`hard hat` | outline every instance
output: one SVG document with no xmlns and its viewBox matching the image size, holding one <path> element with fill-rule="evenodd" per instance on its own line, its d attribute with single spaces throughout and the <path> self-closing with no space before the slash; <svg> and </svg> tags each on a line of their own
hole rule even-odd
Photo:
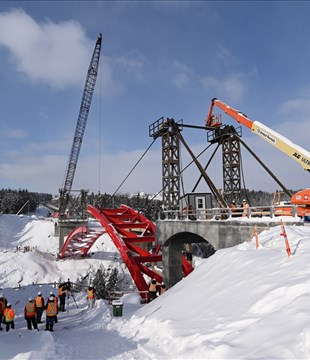
<svg viewBox="0 0 310 360">
<path fill-rule="evenodd" d="M 41 291 L 39 291 L 38 294 L 39 296 L 42 295 Z"/>
<path fill-rule="evenodd" d="M 232 203 L 235 204 L 235 200 L 233 200 Z"/>
<path fill-rule="evenodd" d="M 33 300 L 30 296 L 28 300 L 29 301 L 31 302 Z"/>
<path fill-rule="evenodd" d="M 11 305 L 11 303 L 7 303 L 7 307 L 10 307 Z"/>
<path fill-rule="evenodd" d="M 54 295 L 52 291 L 50 291 L 50 295 Z"/>
<path fill-rule="evenodd" d="M 53 301 L 54 299 L 53 295 L 52 297 L 51 295 L 49 298 L 49 301 Z"/>
<path fill-rule="evenodd" d="M 51 299 L 52 298 L 55 298 L 55 295 L 54 294 L 50 294 Z"/>
<path fill-rule="evenodd" d="M 246 199 L 243 199 L 243 202 L 246 202 Z"/>
</svg>

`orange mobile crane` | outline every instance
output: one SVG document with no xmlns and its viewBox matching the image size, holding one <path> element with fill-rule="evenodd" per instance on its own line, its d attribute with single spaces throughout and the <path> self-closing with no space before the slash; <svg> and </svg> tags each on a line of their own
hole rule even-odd
<svg viewBox="0 0 310 360">
<path fill-rule="evenodd" d="M 300 164 L 303 168 L 305 170 L 310 172 L 310 152 L 297 145 L 260 122 L 251 120 L 243 113 L 235 109 L 221 101 L 215 98 L 211 100 L 211 104 L 206 121 L 206 126 L 216 128 L 221 127 L 222 123 L 221 116 L 213 114 L 214 105 L 219 108 L 238 122 L 250 129 L 254 133 L 292 158 Z M 295 193 L 291 198 L 291 203 L 294 205 L 298 205 L 297 210 L 297 215 L 302 217 L 310 215 L 310 188 L 308 188 Z M 286 209 L 287 212 L 290 209 Z"/>
</svg>

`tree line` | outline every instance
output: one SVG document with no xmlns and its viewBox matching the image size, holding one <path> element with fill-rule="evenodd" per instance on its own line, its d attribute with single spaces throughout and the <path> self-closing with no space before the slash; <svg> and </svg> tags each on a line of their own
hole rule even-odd
<svg viewBox="0 0 310 360">
<path fill-rule="evenodd" d="M 89 204 L 101 208 L 117 208 L 123 204 L 132 208 L 141 213 L 154 222 L 158 217 L 158 215 L 162 209 L 162 201 L 157 198 L 153 198 L 152 195 L 142 194 L 137 194 L 133 195 L 127 194 L 118 194 L 112 195 L 105 193 L 99 193 L 97 194 L 93 193 L 87 194 L 87 204 Z M 44 203 L 54 203 L 55 207 L 59 206 L 58 199 L 53 198 L 51 194 L 44 193 L 30 192 L 24 189 L 15 190 L 11 189 L 2 189 L 0 192 L 0 214 L 15 214 L 19 213 L 24 214 L 35 211 L 38 205 Z M 246 190 L 242 190 L 241 198 L 246 198 L 251 206 L 271 206 L 275 197 L 274 193 L 267 192 L 259 190 L 259 191 L 244 189 Z M 289 197 L 282 195 L 277 198 L 283 201 L 290 201 Z M 213 206 L 216 207 L 216 201 L 213 196 Z M 292 193 L 297 192 L 292 190 Z"/>
<path fill-rule="evenodd" d="M 49 201 L 53 198 L 51 194 L 31 192 L 27 190 L 23 189 L 16 190 L 10 189 L 0 189 L 0 214 L 25 214 L 30 212 L 34 212 L 39 204 Z"/>
</svg>

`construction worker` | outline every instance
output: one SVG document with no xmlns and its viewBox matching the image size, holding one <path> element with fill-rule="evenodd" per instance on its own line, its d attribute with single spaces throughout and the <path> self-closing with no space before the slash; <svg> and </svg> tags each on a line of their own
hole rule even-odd
<svg viewBox="0 0 310 360">
<path fill-rule="evenodd" d="M 65 312 L 65 304 L 67 292 L 67 289 L 64 283 L 63 283 L 59 285 L 58 290 L 59 306 L 59 310 L 63 312 Z"/>
<path fill-rule="evenodd" d="M 42 295 L 41 291 L 39 291 L 37 297 L 35 298 L 36 312 L 36 318 L 37 324 L 39 324 L 43 322 L 41 321 L 45 303 L 43 298 Z"/>
<path fill-rule="evenodd" d="M 89 286 L 87 290 L 87 296 L 88 306 L 89 310 L 90 308 L 94 308 L 96 297 L 96 292 L 94 287 L 93 286 Z"/>
<path fill-rule="evenodd" d="M 54 297 L 53 296 L 49 297 L 49 298 L 45 307 L 46 311 L 46 327 L 45 331 L 49 331 L 53 332 L 53 328 L 55 320 L 55 318 L 57 315 L 58 311 L 58 307 Z"/>
<path fill-rule="evenodd" d="M 15 313 L 13 309 L 12 308 L 11 304 L 8 302 L 6 307 L 4 311 L 4 316 L 6 327 L 6 332 L 8 332 L 10 328 L 14 329 L 15 327 L 14 321 L 15 315 Z"/>
<path fill-rule="evenodd" d="M 27 326 L 28 330 L 32 330 L 32 325 L 34 329 L 37 329 L 36 314 L 36 307 L 35 303 L 31 297 L 28 300 L 27 304 L 25 305 L 24 314 L 25 319 L 27 322 Z"/>
<path fill-rule="evenodd" d="M 246 200 L 247 199 L 243 199 L 242 204 L 243 211 L 243 215 L 241 216 L 245 217 L 249 217 L 249 205 Z"/>
<path fill-rule="evenodd" d="M 54 295 L 52 291 L 50 293 L 50 297 L 52 297 L 55 304 L 56 304 L 56 305 L 58 309 L 58 297 Z M 55 323 L 58 323 L 58 318 L 56 313 L 55 319 Z M 58 314 L 58 311 L 57 312 Z"/>
<path fill-rule="evenodd" d="M 160 287 L 159 294 L 161 295 L 165 292 L 166 292 L 167 289 L 164 283 L 162 283 Z"/>
<path fill-rule="evenodd" d="M 232 218 L 233 217 L 237 216 L 236 212 L 237 206 L 235 199 L 234 201 L 233 199 L 230 205 L 231 210 L 232 214 Z"/>
<path fill-rule="evenodd" d="M 0 292 L 0 331 L 4 329 L 1 326 L 2 322 L 3 324 L 3 319 L 4 315 L 3 314 L 5 309 L 7 305 L 7 299 L 4 297 L 2 292 Z"/>
<path fill-rule="evenodd" d="M 152 301 L 153 300 L 157 297 L 157 288 L 156 281 L 154 278 L 149 285 L 148 298 L 148 302 Z"/>
</svg>

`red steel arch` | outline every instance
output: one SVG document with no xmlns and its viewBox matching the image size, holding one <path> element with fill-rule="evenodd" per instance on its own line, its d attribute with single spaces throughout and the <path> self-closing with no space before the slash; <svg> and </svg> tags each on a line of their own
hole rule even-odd
<svg viewBox="0 0 310 360">
<path fill-rule="evenodd" d="M 94 243 L 101 235 L 105 233 L 105 230 L 101 229 L 96 229 L 90 228 L 86 226 L 81 226 L 74 229 L 68 236 L 63 246 L 59 255 L 60 258 L 79 256 L 86 256 L 88 252 Z"/>
</svg>

